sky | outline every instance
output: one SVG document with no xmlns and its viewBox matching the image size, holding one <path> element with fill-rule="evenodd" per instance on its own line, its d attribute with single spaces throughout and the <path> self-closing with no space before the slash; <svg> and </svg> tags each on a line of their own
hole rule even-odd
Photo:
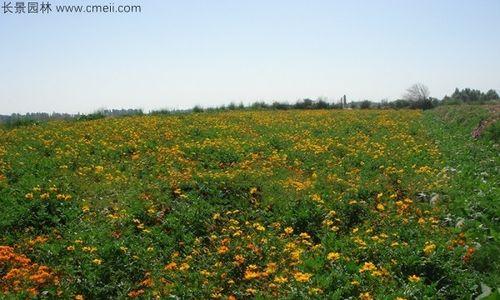
<svg viewBox="0 0 500 300">
<path fill-rule="evenodd" d="M 199 105 L 205 107 L 231 103 L 265 101 L 294 101 L 304 98 L 326 97 L 333 102 L 346 95 L 348 101 L 394 99 L 400 98 L 408 87 L 417 82 L 427 85 L 433 97 L 440 98 L 457 88 L 495 89 L 500 92 L 500 0 L 413 0 L 321 1 L 267 0 L 237 1 L 233 0 L 115 1 L 115 5 L 141 5 L 141 13 L 56 13 L 54 5 L 109 5 L 112 1 L 84 1 L 58 0 L 49 1 L 53 10 L 47 14 L 4 14 L 0 7 L 0 114 L 43 112 L 89 113 L 102 108 L 182 109 Z"/>
</svg>

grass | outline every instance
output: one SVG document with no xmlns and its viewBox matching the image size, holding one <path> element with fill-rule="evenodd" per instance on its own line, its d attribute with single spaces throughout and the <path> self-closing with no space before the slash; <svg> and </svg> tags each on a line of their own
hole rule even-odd
<svg viewBox="0 0 500 300">
<path fill-rule="evenodd" d="M 79 299 L 114 298 L 250 298 L 321 298 L 456 299 L 479 295 L 481 282 L 495 289 L 498 285 L 498 146 L 487 136 L 473 141 L 469 133 L 487 111 L 479 107 L 454 106 L 425 112 L 402 110 L 323 111 L 237 111 L 166 116 L 140 116 L 67 122 L 57 121 L 0 131 L 0 232 L 0 287 L 4 297 L 74 298 Z"/>
<path fill-rule="evenodd" d="M 497 286 L 500 281 L 500 263 L 496 254 L 500 248 L 499 243 L 499 226 L 498 217 L 500 196 L 498 186 L 500 181 L 498 172 L 499 160 L 499 147 L 495 132 L 498 128 L 498 122 L 493 123 L 483 134 L 479 139 L 472 139 L 471 132 L 481 121 L 489 118 L 488 106 L 457 106 L 455 107 L 442 107 L 431 112 L 428 116 L 429 127 L 434 137 L 439 143 L 441 151 L 446 159 L 445 163 L 453 173 L 446 194 L 448 198 L 449 219 L 451 223 L 459 223 L 474 244 L 476 250 L 471 262 L 476 270 L 488 274 L 484 279 L 490 286 Z"/>
</svg>

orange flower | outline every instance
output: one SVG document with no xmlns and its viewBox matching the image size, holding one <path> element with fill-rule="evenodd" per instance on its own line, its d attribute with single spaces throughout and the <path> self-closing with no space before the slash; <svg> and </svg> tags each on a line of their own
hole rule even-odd
<svg viewBox="0 0 500 300">
<path fill-rule="evenodd" d="M 140 290 L 134 290 L 128 293 L 128 296 L 132 298 L 136 298 L 142 295 L 143 293 L 144 295 L 144 290 L 142 289 L 138 289 Z"/>
<path fill-rule="evenodd" d="M 224 254 L 228 252 L 229 250 L 229 248 L 227 246 L 223 245 L 219 247 L 217 251 L 220 254 Z"/>
<path fill-rule="evenodd" d="M 172 262 L 168 264 L 163 268 L 166 270 L 173 270 L 177 268 L 177 263 L 173 262 Z"/>
<path fill-rule="evenodd" d="M 34 263 L 24 255 L 15 253 L 13 248 L 9 246 L 0 246 L 0 265 L 4 269 L 5 275 L 1 278 L 2 283 L 1 286 L 4 292 L 9 292 L 9 286 L 16 290 L 24 289 L 33 295 L 38 294 L 38 287 L 45 285 L 58 283 L 58 278 L 53 275 L 48 267 Z"/>
<path fill-rule="evenodd" d="M 471 258 L 474 253 L 475 253 L 476 249 L 473 247 L 469 247 L 466 252 L 462 259 L 463 259 L 464 262 L 468 262 Z"/>
</svg>

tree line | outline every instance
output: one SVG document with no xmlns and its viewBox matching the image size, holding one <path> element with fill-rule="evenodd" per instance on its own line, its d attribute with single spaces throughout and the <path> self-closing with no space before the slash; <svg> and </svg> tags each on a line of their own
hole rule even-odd
<svg viewBox="0 0 500 300">
<path fill-rule="evenodd" d="M 430 97 L 430 92 L 426 85 L 418 83 L 408 88 L 402 98 L 391 101 L 387 100 L 375 101 L 367 100 L 346 102 L 345 96 L 337 101 L 329 101 L 325 97 L 320 97 L 315 100 L 308 98 L 299 100 L 294 103 L 280 102 L 274 102 L 270 103 L 262 102 L 255 102 L 246 106 L 242 103 L 238 104 L 232 103 L 226 106 L 222 106 L 211 108 L 203 108 L 196 105 L 191 111 L 196 112 L 226 110 L 249 109 L 275 109 L 279 110 L 296 109 L 371 109 L 430 109 L 440 105 L 466 104 L 470 104 L 474 103 L 478 104 L 499 101 L 500 97 L 495 90 L 491 89 L 484 93 L 478 90 L 467 88 L 460 90 L 457 88 L 451 96 L 446 95 L 441 99 Z M 156 111 L 157 114 L 163 111 Z"/>
<path fill-rule="evenodd" d="M 196 112 L 194 113 L 227 110 L 240 110 L 247 109 L 260 110 L 264 109 L 279 110 L 302 109 L 424 109 L 430 109 L 440 105 L 445 105 L 483 103 L 498 101 L 500 100 L 498 93 L 492 89 L 485 92 L 475 89 L 466 88 L 461 90 L 457 88 L 450 96 L 446 95 L 441 100 L 430 96 L 430 91 L 425 85 L 418 83 L 408 88 L 401 99 L 390 101 L 386 100 L 376 101 L 367 100 L 346 102 L 346 95 L 337 101 L 330 101 L 326 98 L 320 97 L 314 100 L 308 98 L 299 100 L 294 103 L 282 102 L 275 101 L 271 103 L 261 102 L 255 102 L 248 105 L 232 103 L 221 106 L 204 108 L 197 105 L 191 109 L 181 110 L 171 110 L 167 109 L 150 111 L 148 114 L 153 115 L 174 114 Z M 49 120 L 69 120 L 82 121 L 98 119 L 108 117 L 139 115 L 147 114 L 141 109 L 102 109 L 90 114 L 44 113 L 32 113 L 22 114 L 0 115 L 0 123 L 6 127 L 14 127 L 34 124 Z"/>
</svg>

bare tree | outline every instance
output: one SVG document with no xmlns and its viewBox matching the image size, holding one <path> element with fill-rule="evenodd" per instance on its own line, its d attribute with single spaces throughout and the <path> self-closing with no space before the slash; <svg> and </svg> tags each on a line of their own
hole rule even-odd
<svg viewBox="0 0 500 300">
<path fill-rule="evenodd" d="M 430 94 L 429 89 L 425 85 L 420 83 L 416 83 L 409 88 L 408 87 L 407 92 L 404 96 L 404 99 L 412 101 L 426 100 L 428 99 Z"/>
</svg>

